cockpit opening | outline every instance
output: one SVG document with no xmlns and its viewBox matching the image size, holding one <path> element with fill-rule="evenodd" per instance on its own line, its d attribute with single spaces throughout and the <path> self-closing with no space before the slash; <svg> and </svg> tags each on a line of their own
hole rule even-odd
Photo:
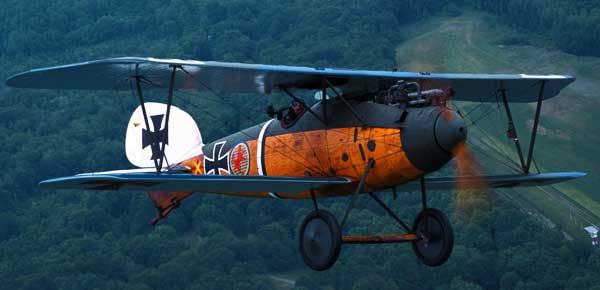
<svg viewBox="0 0 600 290">
<path fill-rule="evenodd" d="M 271 118 L 275 118 L 280 121 L 283 128 L 288 128 L 292 126 L 306 111 L 305 106 L 302 100 L 297 101 L 296 99 L 291 102 L 291 106 L 281 108 L 276 110 L 272 105 L 268 105 L 266 112 Z"/>
</svg>

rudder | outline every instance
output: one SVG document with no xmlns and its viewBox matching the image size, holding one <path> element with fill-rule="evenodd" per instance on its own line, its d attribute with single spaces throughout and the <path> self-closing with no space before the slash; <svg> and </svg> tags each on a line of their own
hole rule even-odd
<svg viewBox="0 0 600 290">
<path fill-rule="evenodd" d="M 165 143 L 165 162 L 163 162 L 163 168 L 201 154 L 203 145 L 201 134 L 193 118 L 187 113 L 175 106 L 171 106 L 169 120 L 168 131 L 165 126 L 166 118 L 167 104 L 149 102 L 144 104 L 148 118 L 147 125 L 143 113 L 142 106 L 138 106 L 131 116 L 127 128 L 125 147 L 128 160 L 134 165 L 141 168 L 155 167 L 154 161 L 160 159 L 161 153 L 160 147 Z"/>
</svg>

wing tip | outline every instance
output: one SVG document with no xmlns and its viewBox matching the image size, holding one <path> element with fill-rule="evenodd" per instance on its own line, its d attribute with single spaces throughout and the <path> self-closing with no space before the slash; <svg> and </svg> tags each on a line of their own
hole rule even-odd
<svg viewBox="0 0 600 290">
<path fill-rule="evenodd" d="M 55 181 L 55 179 L 46 179 L 48 180 L 43 180 L 38 183 L 38 187 L 40 187 L 42 189 L 49 189 L 53 188 L 53 181 Z"/>
<path fill-rule="evenodd" d="M 22 75 L 22 73 L 21 73 L 19 74 L 18 74 L 11 76 L 7 79 L 6 78 L 5 85 L 8 87 L 19 87 L 18 84 L 17 80 L 20 75 Z"/>
<path fill-rule="evenodd" d="M 567 174 L 574 179 L 576 179 L 584 177 L 588 175 L 586 172 L 567 172 L 564 174 Z"/>
<path fill-rule="evenodd" d="M 571 75 L 564 75 L 565 78 L 567 82 L 567 86 L 568 85 L 572 83 L 576 80 L 576 77 Z"/>
<path fill-rule="evenodd" d="M 30 85 L 32 78 L 35 78 L 34 74 L 33 73 L 37 70 L 29 70 L 16 74 L 15 74 L 6 79 L 5 84 L 7 87 L 18 88 L 36 88 L 36 86 L 34 86 Z"/>
</svg>

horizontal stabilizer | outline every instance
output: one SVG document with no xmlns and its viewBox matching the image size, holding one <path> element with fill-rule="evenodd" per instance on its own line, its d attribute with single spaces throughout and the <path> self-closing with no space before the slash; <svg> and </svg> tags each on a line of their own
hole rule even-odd
<svg viewBox="0 0 600 290">
<path fill-rule="evenodd" d="M 231 175 L 225 176 L 213 175 L 133 173 L 115 173 L 111 174 L 101 173 L 90 173 L 47 180 L 40 182 L 41 187 L 49 189 L 73 189 L 96 190 L 123 190 L 146 191 L 179 191 L 224 193 L 229 192 L 280 192 L 295 193 L 326 186 L 348 184 L 351 180 L 341 177 L 291 177 L 269 176 L 243 176 Z"/>
<path fill-rule="evenodd" d="M 174 88 L 186 90 L 209 90 L 215 92 L 244 93 L 268 93 L 281 88 L 292 88 L 320 90 L 324 76 L 345 94 L 375 94 L 380 90 L 388 88 L 399 80 L 420 82 L 423 89 L 451 87 L 455 93 L 452 100 L 483 102 L 497 102 L 497 92 L 504 89 L 509 102 L 532 102 L 537 100 L 541 82 L 545 82 L 543 99 L 552 98 L 575 79 L 566 75 L 495 74 L 460 74 L 357 70 L 254 64 L 232 63 L 205 61 L 127 57 L 78 63 L 32 70 L 10 77 L 6 83 L 10 87 L 56 89 L 113 90 L 131 90 L 133 77 L 142 77 L 142 89 L 167 89 L 174 67 L 178 67 L 174 76 Z"/>
<path fill-rule="evenodd" d="M 498 175 L 468 176 L 427 177 L 425 178 L 426 188 L 429 190 L 451 190 L 456 188 L 459 183 L 460 187 L 465 189 L 472 188 L 496 188 L 517 187 L 540 186 L 558 183 L 586 176 L 586 173 L 578 172 L 554 172 L 550 173 L 528 174 Z M 397 190 L 404 190 L 408 191 L 420 189 L 420 182 L 414 181 L 397 187 Z"/>
</svg>

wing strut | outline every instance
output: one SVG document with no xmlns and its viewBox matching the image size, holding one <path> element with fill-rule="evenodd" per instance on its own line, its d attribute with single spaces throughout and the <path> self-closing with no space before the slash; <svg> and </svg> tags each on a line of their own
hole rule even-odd
<svg viewBox="0 0 600 290">
<path fill-rule="evenodd" d="M 328 100 L 327 95 L 327 88 L 326 79 L 327 78 L 323 77 L 321 82 L 322 92 L 321 96 L 322 98 L 322 106 L 323 118 L 325 122 L 326 126 L 328 122 L 327 111 L 327 104 Z"/>
<path fill-rule="evenodd" d="M 158 165 L 157 172 L 161 173 L 160 172 L 161 168 L 162 168 L 163 162 L 166 158 L 165 154 L 165 148 L 167 141 L 168 143 L 168 138 L 170 110 L 172 105 L 173 94 L 174 88 L 175 75 L 177 68 L 177 66 L 172 65 L 172 71 L 170 79 L 167 105 L 165 125 L 165 134 L 164 139 L 162 143 L 159 166 Z"/>
<path fill-rule="evenodd" d="M 166 160 L 165 151 L 166 144 L 168 144 L 170 111 L 172 104 L 174 89 L 175 78 L 177 69 L 182 69 L 181 65 L 170 64 L 171 72 L 169 86 L 169 90 L 167 98 L 167 104 L 164 133 L 154 132 L 154 134 L 148 135 L 152 137 L 151 144 L 151 149 L 153 153 L 152 157 L 157 173 L 161 173 L 164 160 L 168 165 L 168 160 Z M 144 78 L 138 72 L 139 63 L 136 67 L 136 75 L 130 76 L 130 80 L 134 79 L 136 83 L 136 88 L 143 114 L 146 130 L 151 130 L 141 87 L 141 82 Z M 162 122 L 162 118 L 154 120 L 153 118 L 153 122 Z M 160 128 L 160 124 L 153 124 L 155 128 Z M 153 152 L 158 152 L 157 157 Z"/>
<path fill-rule="evenodd" d="M 138 75 L 137 74 L 134 78 L 136 82 L 136 86 L 137 92 L 141 106 L 143 114 L 144 120 L 147 130 L 150 130 L 151 127 L 150 127 L 144 100 L 141 88 L 140 79 L 142 78 Z M 156 147 L 157 142 L 153 140 L 151 144 L 150 144 L 152 152 L 156 152 L 157 148 Z M 159 169 L 157 160 L 153 159 L 155 167 L 155 168 Z"/>
<path fill-rule="evenodd" d="M 543 99 L 544 90 L 546 81 L 542 80 L 544 81 L 541 81 L 540 90 L 538 96 L 535 115 L 534 120 L 529 147 L 527 162 L 525 172 L 528 173 L 531 165 L 531 163 L 533 156 L 533 152 L 536 138 L 537 134 L 537 130 L 539 122 L 539 118 L 540 116 Z"/>
<path fill-rule="evenodd" d="M 524 174 L 529 174 L 531 163 L 533 159 L 533 154 L 539 121 L 542 103 L 543 101 L 544 89 L 546 81 L 541 79 L 540 89 L 538 94 L 533 126 L 528 150 L 527 159 L 524 158 L 523 151 L 520 144 L 517 132 L 510 109 L 509 103 L 507 99 L 506 93 L 506 89 L 500 89 L 499 91 L 502 96 L 502 100 L 504 105 L 508 120 L 508 128 L 507 135 L 512 138 L 515 144 L 520 163 Z"/>
</svg>

